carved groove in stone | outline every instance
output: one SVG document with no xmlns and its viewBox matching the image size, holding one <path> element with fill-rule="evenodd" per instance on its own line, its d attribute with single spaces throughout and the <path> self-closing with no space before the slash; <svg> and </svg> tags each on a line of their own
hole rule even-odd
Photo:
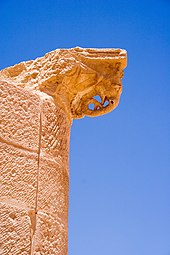
<svg viewBox="0 0 170 255">
<path fill-rule="evenodd" d="M 33 88 L 31 89 L 39 90 L 52 96 L 55 100 L 56 104 L 59 104 L 67 113 L 72 119 L 81 118 L 85 116 L 89 116 L 92 117 L 102 115 L 111 111 L 118 105 L 121 93 L 122 93 L 122 84 L 123 70 L 126 66 L 126 61 L 127 55 L 125 50 L 117 49 L 84 49 L 77 47 L 76 48 L 56 50 L 46 54 L 44 57 L 38 58 L 33 61 L 27 61 L 5 69 L 0 72 L 0 79 L 13 83 L 20 85 L 18 86 Z"/>
</svg>

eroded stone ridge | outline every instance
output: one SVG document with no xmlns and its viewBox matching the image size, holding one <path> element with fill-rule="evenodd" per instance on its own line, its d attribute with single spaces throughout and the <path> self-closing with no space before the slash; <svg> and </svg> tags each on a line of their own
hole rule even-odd
<svg viewBox="0 0 170 255">
<path fill-rule="evenodd" d="M 81 118 L 85 116 L 90 116 L 92 117 L 102 115 L 111 111 L 118 105 L 121 93 L 122 93 L 122 84 L 123 70 L 126 66 L 127 60 L 127 54 L 125 50 L 119 49 L 84 49 L 78 47 L 70 49 L 63 49 L 55 50 L 36 60 L 27 61 L 5 69 L 0 72 L 0 78 L 8 82 L 17 84 L 18 86 L 27 87 L 31 89 L 39 90 L 46 93 L 54 98 L 55 102 L 63 108 L 70 118 Z"/>
</svg>

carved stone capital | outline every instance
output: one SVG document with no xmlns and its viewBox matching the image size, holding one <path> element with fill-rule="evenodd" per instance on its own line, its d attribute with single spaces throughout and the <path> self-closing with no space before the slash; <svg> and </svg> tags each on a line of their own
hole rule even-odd
<svg viewBox="0 0 170 255">
<path fill-rule="evenodd" d="M 127 63 L 127 54 L 125 50 L 119 49 L 85 49 L 77 47 L 76 48 L 55 50 L 46 54 L 44 57 L 38 58 L 33 61 L 27 61 L 5 69 L 0 72 L 0 78 L 8 82 L 9 81 L 23 87 L 28 87 L 31 89 L 39 90 L 53 97 L 56 103 L 60 105 L 71 118 L 76 119 L 86 116 L 94 117 L 102 115 L 111 111 L 117 107 L 122 91 L 122 83 L 123 71 Z"/>
</svg>

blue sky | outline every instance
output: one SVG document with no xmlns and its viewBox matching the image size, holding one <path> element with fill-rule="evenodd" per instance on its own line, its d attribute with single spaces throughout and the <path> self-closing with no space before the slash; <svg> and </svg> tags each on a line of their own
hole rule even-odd
<svg viewBox="0 0 170 255">
<path fill-rule="evenodd" d="M 141 1 L 129 0 L 125 1 L 105 0 L 67 0 L 57 1 L 51 0 L 46 1 L 28 0 L 22 1 L 0 0 L 0 69 L 14 64 L 24 60 L 33 59 L 57 48 L 69 48 L 74 46 L 108 48 L 120 47 L 128 50 L 128 64 L 123 81 L 123 92 L 119 107 L 110 114 L 96 118 L 86 118 L 74 121 L 71 134 L 70 173 L 69 241 L 69 255 L 101 255 L 105 254 L 116 255 L 170 255 L 170 132 L 170 66 L 169 62 L 170 52 L 170 0 L 145 0 Z"/>
</svg>

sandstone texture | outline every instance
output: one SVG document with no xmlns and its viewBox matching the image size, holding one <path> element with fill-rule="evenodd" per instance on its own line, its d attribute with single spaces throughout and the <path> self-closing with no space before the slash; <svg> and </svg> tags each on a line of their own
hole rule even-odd
<svg viewBox="0 0 170 255">
<path fill-rule="evenodd" d="M 85 116 L 93 117 L 102 115 L 111 111 L 117 107 L 122 91 L 122 84 L 123 70 L 126 66 L 126 51 L 119 49 L 84 49 L 78 48 L 56 50 L 48 53 L 43 57 L 21 63 L 0 71 L 0 186 L 0 255 L 68 255 L 68 204 L 69 182 L 69 155 L 70 127 L 73 119 L 81 118 Z"/>
<path fill-rule="evenodd" d="M 0 254 L 5 255 L 32 254 L 36 255 L 43 254 L 67 254 L 68 190 L 69 184 L 68 165 L 70 126 L 70 120 L 62 109 L 54 103 L 54 99 L 47 95 L 43 95 L 27 88 L 23 87 L 19 87 L 11 83 L 0 81 L 0 94 L 3 98 L 0 102 L 1 106 L 0 116 L 0 163 L 1 167 L 0 184 Z"/>
</svg>

